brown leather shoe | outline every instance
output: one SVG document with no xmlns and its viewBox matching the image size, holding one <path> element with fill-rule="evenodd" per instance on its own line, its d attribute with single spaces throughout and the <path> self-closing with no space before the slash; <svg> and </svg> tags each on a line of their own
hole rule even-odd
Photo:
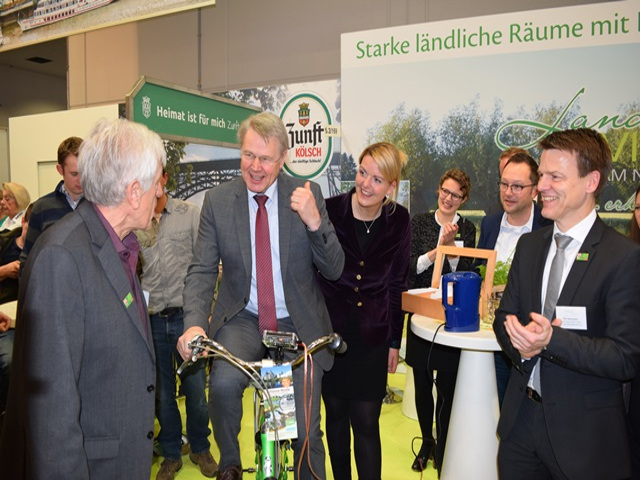
<svg viewBox="0 0 640 480">
<path fill-rule="evenodd" d="M 156 480 L 173 480 L 177 471 L 181 469 L 183 464 L 181 459 L 166 459 L 162 462 L 161 467 L 156 476 Z"/>
<path fill-rule="evenodd" d="M 190 452 L 189 457 L 192 462 L 199 466 L 201 473 L 206 477 L 211 478 L 215 476 L 218 471 L 218 465 L 211 455 L 210 451 L 206 451 L 196 454 Z"/>
<path fill-rule="evenodd" d="M 236 466 L 232 466 L 227 468 L 223 471 L 218 474 L 218 480 L 242 480 L 242 471 L 240 467 Z"/>
</svg>

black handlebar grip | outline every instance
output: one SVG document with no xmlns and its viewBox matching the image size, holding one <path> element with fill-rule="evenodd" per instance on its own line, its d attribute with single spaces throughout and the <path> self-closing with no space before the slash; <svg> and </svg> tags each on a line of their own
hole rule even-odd
<svg viewBox="0 0 640 480">
<path fill-rule="evenodd" d="M 334 339 L 330 347 L 334 352 L 338 354 L 342 354 L 346 352 L 347 350 L 347 343 L 343 340 L 341 336 L 334 334 Z"/>
</svg>

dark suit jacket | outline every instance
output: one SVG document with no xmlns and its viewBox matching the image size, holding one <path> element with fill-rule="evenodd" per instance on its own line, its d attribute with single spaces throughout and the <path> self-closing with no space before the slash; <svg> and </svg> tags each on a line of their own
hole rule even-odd
<svg viewBox="0 0 640 480">
<path fill-rule="evenodd" d="M 586 308 L 587 330 L 570 330 L 555 326 L 549 346 L 541 355 L 541 380 L 544 415 L 549 438 L 560 467 L 569 478 L 600 480 L 604 478 L 626 478 L 630 476 L 629 453 L 622 390 L 622 382 L 635 376 L 640 345 L 639 313 L 640 309 L 640 283 L 637 278 L 640 267 L 640 247 L 608 227 L 598 217 L 579 251 L 588 255 L 587 261 L 574 261 L 557 302 L 559 306 L 582 306 Z M 504 326 L 506 314 L 515 314 L 523 325 L 529 322 L 529 312 L 541 312 L 541 290 L 543 270 L 552 237 L 553 227 L 546 227 L 520 237 L 501 304 L 496 313 L 494 328 L 499 343 L 514 365 L 505 396 L 498 427 L 498 434 L 504 441 L 517 426 L 515 422 L 522 401 L 527 401 L 525 390 L 536 357 L 523 363 L 518 351 L 512 346 Z"/>
<path fill-rule="evenodd" d="M 45 232 L 28 257 L 21 279 L 14 354 L 8 403 L 0 453 L 3 478 L 12 479 L 149 479 L 152 459 L 154 421 L 155 357 L 147 317 L 141 319 L 135 301 L 127 307 L 123 301 L 131 291 L 130 284 L 115 247 L 91 203 L 83 202 L 74 213 L 67 216 Z"/>
<path fill-rule="evenodd" d="M 480 236 L 478 242 L 477 248 L 484 249 L 494 249 L 500 230 L 500 226 L 504 212 L 500 211 L 484 217 L 481 222 Z M 541 216 L 541 208 L 534 202 L 534 214 L 532 228 L 532 232 L 544 226 L 552 224 L 551 221 Z"/>
<path fill-rule="evenodd" d="M 33 203 L 33 207 L 29 219 L 29 224 L 23 250 L 20 256 L 21 269 L 23 267 L 27 257 L 35 242 L 42 233 L 44 231 L 64 216 L 73 211 L 62 189 L 64 182 L 62 179 L 57 185 L 54 191 L 40 198 Z"/>
<path fill-rule="evenodd" d="M 239 177 L 207 191 L 202 207 L 198 237 L 194 256 L 187 275 L 184 292 L 184 318 L 185 330 L 192 326 L 201 326 L 212 339 L 217 330 L 226 322 L 245 308 L 249 300 L 251 282 L 252 258 L 247 189 L 243 178 Z M 303 186 L 305 182 L 282 173 L 278 176 L 278 209 L 281 271 L 287 309 L 300 339 L 307 344 L 319 337 L 333 331 L 323 297 L 316 280 L 316 271 L 328 279 L 338 279 L 344 267 L 344 254 L 327 214 L 320 187 L 314 183 L 310 184 L 323 221 L 316 232 L 309 231 L 296 212 L 290 209 L 290 198 L 295 188 Z M 207 322 L 211 309 L 214 288 L 217 280 L 220 259 L 225 267 L 217 299 L 213 311 L 211 323 Z M 332 366 L 333 356 L 322 350 L 314 357 L 325 370 Z"/>
<path fill-rule="evenodd" d="M 392 348 L 400 348 L 404 322 L 404 314 L 401 307 L 401 293 L 407 289 L 407 278 L 409 263 L 411 228 L 408 211 L 402 205 L 396 205 L 392 214 L 390 205 L 385 206 L 376 222 L 378 227 L 366 250 L 362 251 L 357 235 L 351 204 L 351 199 L 355 189 L 327 200 L 327 209 L 345 253 L 345 266 L 341 278 L 335 282 L 320 277 L 320 284 L 325 297 L 335 331 L 341 334 L 347 329 L 347 322 L 353 321 L 353 313 L 357 310 L 358 328 L 366 345 L 374 347 L 385 343 Z"/>
</svg>

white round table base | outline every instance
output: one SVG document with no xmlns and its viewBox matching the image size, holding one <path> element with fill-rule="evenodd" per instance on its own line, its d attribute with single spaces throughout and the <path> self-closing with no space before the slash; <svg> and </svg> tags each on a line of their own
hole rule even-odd
<svg viewBox="0 0 640 480">
<path fill-rule="evenodd" d="M 440 480 L 459 480 L 463 479 L 484 480 L 497 480 L 497 467 L 496 463 L 498 446 L 498 441 L 496 433 L 499 411 L 493 352 L 462 349 L 461 354 L 444 457 Z"/>
</svg>

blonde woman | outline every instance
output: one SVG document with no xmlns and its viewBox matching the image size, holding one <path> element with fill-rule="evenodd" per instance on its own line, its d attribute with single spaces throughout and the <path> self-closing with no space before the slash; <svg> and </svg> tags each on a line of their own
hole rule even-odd
<svg viewBox="0 0 640 480">
<path fill-rule="evenodd" d="M 411 233 L 410 217 L 407 210 L 395 202 L 403 168 L 406 163 L 406 155 L 389 143 L 377 143 L 367 147 L 359 157 L 355 186 L 350 192 L 328 199 L 327 210 L 345 254 L 345 266 L 341 278 L 336 281 L 330 281 L 318 276 L 327 304 L 334 330 L 342 335 L 348 345 L 347 353 L 336 357 L 333 369 L 323 377 L 323 397 L 326 409 L 326 433 L 333 474 L 336 480 L 351 479 L 351 429 L 359 479 L 380 479 L 382 458 L 379 428 L 379 419 L 382 402 L 386 392 L 387 373 L 395 372 L 398 362 L 404 315 L 401 309 L 401 292 L 407 289 Z"/>
</svg>

